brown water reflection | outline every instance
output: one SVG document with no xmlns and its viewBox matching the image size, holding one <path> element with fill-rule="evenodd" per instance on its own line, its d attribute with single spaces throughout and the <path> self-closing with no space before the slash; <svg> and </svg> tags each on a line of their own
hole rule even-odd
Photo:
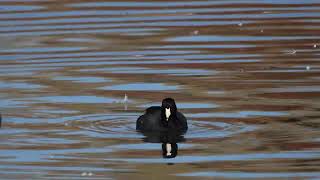
<svg viewBox="0 0 320 180">
<path fill-rule="evenodd" d="M 319 105 L 320 89 L 319 63 L 320 41 L 320 5 L 318 1 L 234 1 L 89 1 L 77 0 L 71 1 L 39 0 L 0 0 L 0 88 L 2 123 L 0 131 L 0 177 L 4 179 L 77 179 L 81 178 L 100 179 L 193 179 L 198 178 L 237 179 L 320 179 L 319 165 L 320 161 Z M 135 121 L 146 107 L 160 103 L 163 97 L 174 97 L 180 110 L 188 117 L 190 126 L 184 141 L 178 143 L 179 151 L 176 158 L 162 159 L 162 144 L 143 141 L 146 137 L 135 131 Z M 129 98 L 128 103 L 122 103 L 125 93 Z"/>
</svg>

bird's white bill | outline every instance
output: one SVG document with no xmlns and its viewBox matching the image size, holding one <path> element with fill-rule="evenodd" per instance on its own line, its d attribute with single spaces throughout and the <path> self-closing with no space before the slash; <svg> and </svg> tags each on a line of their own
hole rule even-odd
<svg viewBox="0 0 320 180">
<path fill-rule="evenodd" d="M 168 143 L 166 144 L 166 148 L 167 154 L 165 155 L 169 156 L 173 155 L 171 153 L 172 148 L 170 143 Z"/>
<path fill-rule="evenodd" d="M 165 108 L 166 121 L 167 119 L 167 122 L 171 114 L 170 108 Z"/>
</svg>

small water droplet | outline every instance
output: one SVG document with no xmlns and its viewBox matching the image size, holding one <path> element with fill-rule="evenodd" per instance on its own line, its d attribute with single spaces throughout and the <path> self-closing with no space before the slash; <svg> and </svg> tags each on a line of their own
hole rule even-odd
<svg viewBox="0 0 320 180">
<path fill-rule="evenodd" d="M 306 66 L 306 70 L 310 70 L 310 66 Z"/>
<path fill-rule="evenodd" d="M 124 103 L 127 103 L 128 101 L 128 97 L 126 93 L 123 100 Z"/>
<path fill-rule="evenodd" d="M 198 35 L 200 33 L 198 32 L 200 31 L 197 30 L 193 31 L 194 36 L 195 35 Z"/>
<path fill-rule="evenodd" d="M 287 54 L 296 54 L 297 51 L 295 50 L 290 50 L 292 51 L 287 51 L 286 55 Z"/>
</svg>

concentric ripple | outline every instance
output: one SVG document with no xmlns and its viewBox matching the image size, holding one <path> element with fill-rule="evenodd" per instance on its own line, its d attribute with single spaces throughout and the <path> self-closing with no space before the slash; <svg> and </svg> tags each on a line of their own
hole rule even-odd
<svg viewBox="0 0 320 180">
<path fill-rule="evenodd" d="M 244 123 L 233 123 L 219 122 L 199 121 L 190 121 L 189 125 L 189 129 L 186 135 L 186 138 L 219 138 L 232 136 L 232 135 L 250 131 L 257 129 L 257 127 L 253 125 L 249 125 Z"/>
<path fill-rule="evenodd" d="M 137 114 L 130 113 L 132 114 L 125 113 L 127 114 L 98 114 L 82 116 L 77 118 L 77 119 L 66 122 L 66 125 L 71 125 L 69 126 L 80 128 L 78 129 L 84 130 L 90 132 L 89 135 L 91 135 L 95 137 L 100 136 L 98 137 L 115 138 L 139 138 L 144 137 L 137 132 L 136 133 L 135 126 L 135 122 L 137 115 Z"/>
<path fill-rule="evenodd" d="M 120 113 L 118 114 L 99 114 L 83 116 L 77 118 L 66 123 L 67 125 L 71 125 L 72 127 L 76 127 L 83 130 L 91 132 L 85 134 L 90 134 L 95 137 L 116 138 L 143 138 L 144 136 L 140 133 L 136 131 L 136 120 L 139 116 L 139 114 L 133 113 Z M 203 121 L 188 120 L 189 129 L 185 135 L 185 138 L 189 139 L 198 138 L 219 138 L 228 137 L 236 134 L 255 130 L 258 127 L 242 123 L 213 122 Z"/>
</svg>

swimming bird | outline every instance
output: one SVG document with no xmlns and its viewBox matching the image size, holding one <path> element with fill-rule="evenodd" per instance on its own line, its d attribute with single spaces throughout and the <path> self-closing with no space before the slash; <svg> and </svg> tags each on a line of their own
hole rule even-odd
<svg viewBox="0 0 320 180">
<path fill-rule="evenodd" d="M 162 102 L 162 106 L 152 106 L 146 109 L 145 114 L 141 115 L 137 120 L 136 125 L 136 130 L 138 130 L 144 132 L 162 132 L 164 131 L 179 132 L 183 133 L 187 131 L 188 127 L 186 118 L 182 113 L 178 112 L 176 104 L 173 98 L 165 98 Z"/>
</svg>

